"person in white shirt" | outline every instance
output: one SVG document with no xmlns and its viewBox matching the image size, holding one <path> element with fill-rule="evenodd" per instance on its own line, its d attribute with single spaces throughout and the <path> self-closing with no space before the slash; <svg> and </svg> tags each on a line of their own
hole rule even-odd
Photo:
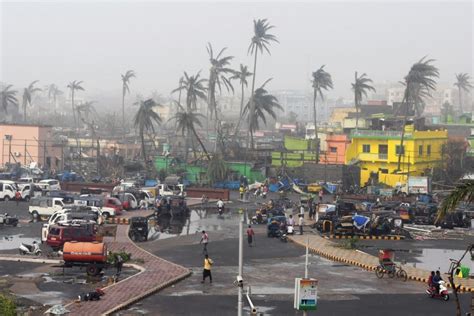
<svg viewBox="0 0 474 316">
<path fill-rule="evenodd" d="M 304 220 L 304 216 L 300 215 L 299 218 L 299 223 L 300 235 L 303 235 L 303 230 Z"/>
<path fill-rule="evenodd" d="M 289 220 L 288 218 L 287 225 L 290 226 L 294 226 L 295 224 L 295 222 L 292 215 L 289 215 Z"/>
<path fill-rule="evenodd" d="M 203 230 L 202 233 L 202 235 L 200 243 L 204 244 L 203 245 L 203 253 L 206 254 L 207 254 L 207 246 L 209 241 L 209 237 L 207 233 Z"/>
</svg>

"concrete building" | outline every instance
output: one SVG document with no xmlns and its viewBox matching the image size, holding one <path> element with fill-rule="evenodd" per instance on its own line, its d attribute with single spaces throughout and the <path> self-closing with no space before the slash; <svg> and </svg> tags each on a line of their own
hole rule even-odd
<svg viewBox="0 0 474 316">
<path fill-rule="evenodd" d="M 23 165 L 28 165 L 34 161 L 40 166 L 58 170 L 63 168 L 63 145 L 58 141 L 53 138 L 52 126 L 20 124 L 12 124 L 2 123 L 0 126 L 0 136 L 2 147 L 1 152 L 0 165 L 4 167 L 6 163 L 20 163 Z"/>
<path fill-rule="evenodd" d="M 326 140 L 327 145 L 326 146 L 326 151 L 323 153 L 321 153 L 319 161 L 322 164 L 345 164 L 345 158 L 347 147 L 349 146 L 350 142 L 349 138 L 344 134 L 331 134 L 333 133 L 327 135 Z"/>
<path fill-rule="evenodd" d="M 351 135 L 351 143 L 348 147 L 346 153 L 346 164 L 357 165 L 361 168 L 360 181 L 360 186 L 365 186 L 371 178 L 381 183 L 384 183 L 392 187 L 397 185 L 406 183 L 408 174 L 412 176 L 420 176 L 428 174 L 432 168 L 443 163 L 442 157 L 443 147 L 447 142 L 449 133 L 445 130 L 426 130 L 422 131 L 414 130 L 413 125 L 405 127 L 405 136 L 403 148 L 400 145 L 402 131 L 364 130 L 352 131 Z M 400 170 L 397 170 L 398 166 L 398 158 L 401 151 L 402 155 Z"/>
</svg>

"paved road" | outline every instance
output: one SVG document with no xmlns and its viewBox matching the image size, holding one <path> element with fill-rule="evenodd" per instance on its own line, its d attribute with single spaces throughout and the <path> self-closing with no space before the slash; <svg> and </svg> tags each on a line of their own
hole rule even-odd
<svg viewBox="0 0 474 316">
<path fill-rule="evenodd" d="M 178 237 L 169 238 L 169 234 L 161 235 L 160 239 L 142 244 L 146 249 L 166 259 L 189 268 L 194 272 L 191 277 L 136 304 L 126 311 L 127 315 L 144 313 L 166 315 L 213 315 L 218 311 L 219 315 L 236 315 L 237 290 L 233 284 L 237 271 L 237 230 L 237 216 L 227 216 L 223 219 L 203 211 L 200 216 L 193 214 L 190 220 L 173 232 L 182 232 Z M 319 279 L 319 315 L 402 315 L 448 315 L 454 313 L 454 302 L 443 302 L 430 299 L 423 294 L 425 286 L 416 282 L 404 282 L 386 279 L 378 280 L 374 274 L 355 267 L 333 262 L 316 256 L 310 256 L 309 275 Z M 260 311 L 270 315 L 297 315 L 293 308 L 293 294 L 294 278 L 304 274 L 304 250 L 291 243 L 285 244 L 278 240 L 265 237 L 264 226 L 256 227 L 257 237 L 257 246 L 252 248 L 245 245 L 244 278 L 252 287 L 253 298 Z M 202 267 L 202 249 L 198 243 L 200 238 L 199 232 L 203 229 L 210 231 L 209 255 L 215 262 L 213 269 L 214 284 L 200 284 Z M 470 303 L 469 296 L 463 295 L 463 308 L 467 309 Z"/>
</svg>

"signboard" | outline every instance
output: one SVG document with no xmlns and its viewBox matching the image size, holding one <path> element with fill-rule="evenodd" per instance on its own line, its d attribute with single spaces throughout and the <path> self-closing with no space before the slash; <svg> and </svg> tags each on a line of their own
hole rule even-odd
<svg viewBox="0 0 474 316">
<path fill-rule="evenodd" d="M 317 292 L 318 280 L 310 278 L 295 278 L 295 283 L 294 308 L 298 310 L 317 310 Z"/>
</svg>

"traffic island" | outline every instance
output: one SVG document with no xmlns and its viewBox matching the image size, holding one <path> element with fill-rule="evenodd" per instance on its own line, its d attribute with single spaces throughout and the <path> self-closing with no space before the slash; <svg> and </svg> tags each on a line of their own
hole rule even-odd
<svg viewBox="0 0 474 316">
<path fill-rule="evenodd" d="M 340 262 L 352 265 L 357 266 L 368 271 L 375 271 L 380 262 L 377 257 L 361 251 L 353 249 L 348 249 L 341 247 L 336 243 L 328 239 L 315 234 L 309 234 L 305 235 L 299 235 L 289 236 L 289 240 L 290 240 L 300 246 L 305 247 L 308 240 L 308 247 L 310 251 L 320 256 L 336 262 Z M 408 279 L 425 283 L 427 283 L 427 278 L 430 274 L 430 271 L 428 271 L 406 265 L 403 265 L 403 269 L 407 272 Z M 466 279 L 456 278 L 455 283 L 456 285 L 460 285 L 460 292 L 474 292 L 474 280 L 470 279 Z M 448 282 L 447 287 L 451 286 Z"/>
</svg>

